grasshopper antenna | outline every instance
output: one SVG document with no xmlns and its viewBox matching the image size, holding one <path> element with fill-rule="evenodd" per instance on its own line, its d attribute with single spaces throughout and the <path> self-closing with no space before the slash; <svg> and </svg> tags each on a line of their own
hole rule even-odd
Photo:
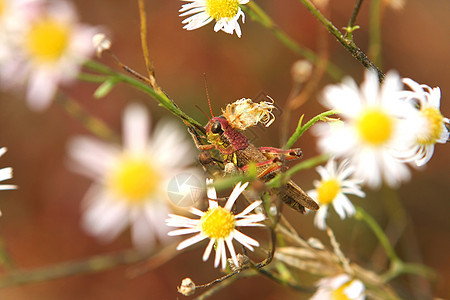
<svg viewBox="0 0 450 300">
<path fill-rule="evenodd" d="M 214 115 L 212 111 L 210 100 L 207 84 L 206 73 L 203 73 L 205 86 L 206 93 L 209 107 L 210 111 L 212 117 L 214 117 Z M 208 119 L 210 119 L 209 116 Z"/>
<path fill-rule="evenodd" d="M 196 108 L 205 115 L 208 119 L 209 121 L 210 119 L 210 117 L 197 105 L 195 105 Z"/>
</svg>

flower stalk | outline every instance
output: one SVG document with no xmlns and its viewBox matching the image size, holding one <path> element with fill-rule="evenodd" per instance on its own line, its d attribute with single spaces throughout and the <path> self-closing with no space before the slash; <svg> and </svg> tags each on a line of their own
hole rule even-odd
<svg viewBox="0 0 450 300">
<path fill-rule="evenodd" d="M 259 23 L 264 27 L 272 31 L 273 33 L 280 41 L 283 44 L 292 51 L 302 56 L 308 60 L 315 64 L 319 64 L 320 60 L 314 52 L 307 48 L 300 45 L 296 42 L 277 26 L 273 20 L 253 1 L 251 1 L 245 6 L 241 6 L 242 10 L 248 14 L 253 20 Z M 339 80 L 345 75 L 337 66 L 330 62 L 327 62 L 325 69 L 328 74 L 335 80 Z"/>
<path fill-rule="evenodd" d="M 377 72 L 380 83 L 384 79 L 385 75 L 367 56 L 352 40 L 345 38 L 343 34 L 334 26 L 332 22 L 325 17 L 314 5 L 310 0 L 299 0 L 316 18 L 320 23 L 326 27 L 328 31 L 332 34 L 345 49 L 351 53 L 354 58 L 360 62 L 363 66 L 369 70 L 373 70 Z"/>
</svg>

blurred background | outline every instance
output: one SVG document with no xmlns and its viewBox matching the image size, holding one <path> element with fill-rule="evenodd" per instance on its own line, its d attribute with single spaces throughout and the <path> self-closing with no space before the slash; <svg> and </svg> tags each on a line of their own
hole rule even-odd
<svg viewBox="0 0 450 300">
<path fill-rule="evenodd" d="M 21 95 L 0 92 L 0 146 L 8 146 L 8 151 L 0 160 L 0 167 L 14 167 L 14 178 L 5 183 L 18 184 L 19 190 L 0 192 L 0 205 L 3 215 L 0 219 L 0 236 L 16 267 L 23 269 L 32 269 L 131 248 L 128 231 L 110 244 L 102 245 L 80 229 L 80 202 L 90 184 L 89 180 L 67 170 L 67 140 L 74 136 L 89 133 L 56 102 L 43 113 L 34 113 L 28 109 Z M 281 109 L 292 88 L 291 66 L 300 57 L 281 44 L 274 35 L 247 16 L 242 38 L 221 32 L 215 33 L 211 24 L 194 31 L 183 31 L 178 11 L 183 1 L 147 1 L 150 51 L 160 86 L 187 113 L 205 125 L 208 119 L 193 106 L 208 110 L 203 76 L 205 72 L 213 111 L 217 116 L 227 104 L 244 97 L 255 98 L 262 92 L 271 96 Z M 426 264 L 439 272 L 439 278 L 430 285 L 416 277 L 402 276 L 393 281 L 393 287 L 405 298 L 427 299 L 432 296 L 444 298 L 450 296 L 450 219 L 448 215 L 450 208 L 449 146 L 438 144 L 433 157 L 424 170 L 412 170 L 412 180 L 395 191 L 386 188 L 369 192 L 367 198 L 354 200 L 375 217 L 391 236 L 402 234 L 395 247 L 403 259 Z M 382 35 L 383 71 L 398 70 L 402 77 L 409 77 L 418 82 L 441 87 L 441 112 L 449 118 L 450 66 L 450 0 L 407 0 L 402 10 L 384 9 L 382 21 Z M 1 289 L 0 299 L 168 299 L 185 298 L 175 291 L 183 278 L 190 277 L 197 283 L 205 283 L 223 275 L 220 271 L 212 268 L 213 262 L 201 263 L 202 246 L 179 255 L 163 265 L 132 279 L 126 278 L 126 271 L 134 266 L 121 266 L 108 271 Z M 86 23 L 106 27 L 113 40 L 113 51 L 125 63 L 139 72 L 146 73 L 140 47 L 137 1 L 113 0 L 76 1 L 81 20 Z M 80 82 L 63 90 L 88 111 L 97 116 L 116 131 L 120 132 L 121 113 L 125 105 L 132 102 L 144 102 L 151 112 L 153 123 L 162 118 L 174 118 L 169 112 L 157 106 L 156 101 L 129 86 L 120 83 L 106 98 L 94 99 L 95 84 Z M 343 250 L 352 261 L 375 271 L 386 270 L 386 260 L 371 232 L 364 225 L 352 220 L 339 221 L 334 213 L 329 219 Z M 275 1 L 256 1 L 294 40 L 313 50 L 318 49 L 321 26 L 300 2 L 295 0 Z M 215 295 L 214 299 L 308 299 L 312 294 L 293 292 L 262 276 L 240 280 Z M 363 67 L 327 33 L 329 59 L 358 82 L 362 81 Z M 325 109 L 317 102 L 322 87 L 335 81 L 325 75 L 316 92 L 303 106 L 292 112 L 290 132 L 294 129 L 301 114 L 308 120 Z M 286 208 L 286 216 L 303 237 L 317 237 L 326 242 L 326 235 L 313 227 L 313 215 L 302 216 Z M 329 16 L 338 29 L 346 26 L 355 1 L 330 1 Z M 367 51 L 370 1 L 365 1 L 356 22 L 362 28 L 355 32 L 354 39 L 363 51 Z M 256 146 L 280 146 L 281 117 L 274 124 L 253 140 Z M 314 137 L 308 133 L 295 144 L 302 148 L 305 159 L 318 154 Z M 295 181 L 306 190 L 313 188 L 312 181 L 320 177 L 313 169 L 297 175 Z M 302 275 L 306 285 L 312 285 L 316 279 Z M 109 56 L 100 61 L 114 67 Z M 394 198 L 399 201 L 382 201 Z"/>
</svg>

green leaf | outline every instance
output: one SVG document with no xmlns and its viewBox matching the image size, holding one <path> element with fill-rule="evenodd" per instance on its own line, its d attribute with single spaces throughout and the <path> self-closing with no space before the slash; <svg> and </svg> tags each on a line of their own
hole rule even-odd
<svg viewBox="0 0 450 300">
<path fill-rule="evenodd" d="M 119 80 L 118 79 L 114 77 L 110 77 L 99 86 L 94 93 L 94 97 L 98 99 L 101 98 L 105 97 L 113 88 Z"/>
</svg>

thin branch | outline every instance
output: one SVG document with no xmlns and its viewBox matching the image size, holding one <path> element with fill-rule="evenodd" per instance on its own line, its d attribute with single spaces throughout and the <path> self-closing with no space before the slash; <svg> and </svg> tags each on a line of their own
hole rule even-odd
<svg viewBox="0 0 450 300">
<path fill-rule="evenodd" d="M 144 252 L 133 249 L 110 254 L 101 255 L 82 260 L 67 262 L 51 266 L 30 270 L 18 270 L 12 271 L 0 277 L 0 288 L 30 283 L 46 281 L 70 276 L 91 273 L 108 270 L 124 264 L 133 264 L 147 259 L 152 256 L 152 253 Z"/>
<path fill-rule="evenodd" d="M 171 112 L 185 122 L 189 123 L 194 128 L 200 132 L 204 134 L 205 130 L 203 126 L 195 120 L 185 113 L 179 109 L 177 105 L 165 94 L 162 92 L 156 92 L 145 80 L 145 76 L 143 82 L 134 78 L 121 73 L 117 72 L 102 64 L 95 61 L 87 61 L 84 66 L 92 70 L 105 75 L 113 76 L 119 81 L 127 83 L 144 92 L 152 96 L 154 99 Z M 127 69 L 132 70 L 125 66 Z M 133 76 L 135 76 L 132 72 Z"/>
<path fill-rule="evenodd" d="M 310 120 L 303 126 L 302 125 L 303 116 L 302 115 L 298 123 L 296 130 L 289 139 L 285 146 L 285 149 L 290 149 L 293 145 L 303 134 L 308 129 L 317 122 L 325 120 L 328 116 L 339 113 L 336 111 L 331 110 L 322 113 L 314 117 Z"/>
<path fill-rule="evenodd" d="M 277 26 L 273 20 L 257 5 L 255 1 L 251 1 L 246 5 L 240 7 L 255 21 L 259 23 L 266 28 L 272 31 L 277 38 L 288 48 L 294 52 L 302 56 L 308 60 L 315 64 L 319 63 L 319 59 L 315 53 L 309 49 L 300 45 L 296 42 Z M 326 70 L 329 75 L 335 80 L 340 80 L 343 76 L 343 71 L 338 67 L 331 62 L 328 62 L 326 66 Z"/>
<path fill-rule="evenodd" d="M 161 92 L 160 88 L 156 82 L 155 73 L 153 65 L 151 61 L 147 44 L 147 28 L 146 15 L 145 0 L 138 0 L 139 5 L 140 27 L 141 45 L 145 61 L 145 62 L 149 77 L 148 77 L 150 84 L 157 92 Z"/>
<path fill-rule="evenodd" d="M 361 5 L 363 1 L 364 0 L 357 0 L 354 7 L 352 14 L 349 20 L 348 24 L 346 28 L 346 32 L 344 37 L 350 40 L 353 40 L 353 34 L 354 26 L 356 19 L 357 16 L 360 10 Z"/>
<path fill-rule="evenodd" d="M 207 285 L 196 286 L 196 288 L 203 287 L 211 286 L 211 284 L 216 284 L 210 288 L 210 289 L 194 299 L 198 300 L 203 300 L 208 298 L 215 294 L 217 292 L 230 285 L 239 279 L 256 276 L 259 273 L 252 271 L 242 272 L 237 276 L 231 277 L 235 275 L 241 271 L 239 271 L 228 274 L 220 279 L 218 279 Z M 224 280 L 224 279 L 228 279 L 229 280 Z"/>
<path fill-rule="evenodd" d="M 359 61 L 365 68 L 376 71 L 378 75 L 380 82 L 384 80 L 385 75 L 366 55 L 353 41 L 346 39 L 338 29 L 318 10 L 310 0 L 298 0 L 303 4 L 307 7 L 307 8 L 328 30 L 338 41 L 345 49 L 351 53 L 353 57 Z"/>
<path fill-rule="evenodd" d="M 56 97 L 56 102 L 61 105 L 66 112 L 81 123 L 84 127 L 97 136 L 102 139 L 114 142 L 118 142 L 120 140 L 118 135 L 107 126 L 104 122 L 90 114 L 84 109 L 74 100 L 60 93 L 58 93 Z"/>
<path fill-rule="evenodd" d="M 368 52 L 369 56 L 376 64 L 381 65 L 382 61 L 381 60 L 381 10 L 382 0 L 371 0 L 370 11 L 370 23 L 369 27 L 370 31 L 369 40 L 369 47 Z"/>
<path fill-rule="evenodd" d="M 400 260 L 395 252 L 383 230 L 373 217 L 368 214 L 365 210 L 360 207 L 356 207 L 356 213 L 355 217 L 359 220 L 363 220 L 369 227 L 375 235 L 386 252 L 391 262 Z"/>
</svg>

